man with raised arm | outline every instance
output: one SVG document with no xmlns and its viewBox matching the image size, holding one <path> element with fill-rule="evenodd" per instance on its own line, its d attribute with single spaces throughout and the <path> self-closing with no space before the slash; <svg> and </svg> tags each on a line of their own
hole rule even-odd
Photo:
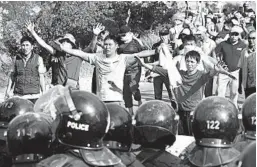
<svg viewBox="0 0 257 167">
<path fill-rule="evenodd" d="M 51 84 L 54 85 L 64 85 L 64 86 L 68 85 L 73 87 L 79 89 L 79 77 L 80 69 L 82 61 L 80 58 L 71 56 L 59 50 L 58 45 L 57 45 L 53 42 L 49 44 L 48 44 L 35 32 L 34 27 L 35 27 L 33 23 L 29 22 L 26 25 L 26 26 L 28 30 L 36 40 L 39 44 L 41 46 L 45 49 L 52 55 L 50 64 L 52 68 L 52 80 Z M 64 37 L 54 40 L 61 43 L 68 48 L 77 48 L 76 41 L 76 40 L 72 34 L 65 34 Z M 105 27 L 100 24 L 96 24 L 98 25 L 93 29 L 94 36 L 92 40 L 90 45 L 84 50 L 89 53 L 96 44 L 97 40 L 97 36 L 104 28 Z"/>
<path fill-rule="evenodd" d="M 195 50 L 190 50 L 192 51 L 187 52 L 185 56 L 186 71 L 182 70 L 178 70 L 180 74 L 182 79 L 182 83 L 177 87 L 173 87 L 174 91 L 178 104 L 178 114 L 180 118 L 179 134 L 184 135 L 192 135 L 191 122 L 191 118 L 190 113 L 194 110 L 197 105 L 204 97 L 204 87 L 205 83 L 217 73 L 222 73 L 229 76 L 233 78 L 228 72 L 224 71 L 220 65 L 220 64 L 201 57 L 199 52 Z M 146 68 L 151 70 L 156 73 L 168 78 L 168 70 L 164 69 L 163 67 L 150 65 L 143 62 L 138 58 L 140 64 Z M 199 64 L 201 60 L 204 66 L 209 65 L 208 71 L 202 71 L 198 69 Z M 170 66 L 175 66 L 175 64 L 171 62 Z M 175 67 L 172 69 L 176 69 Z"/>
<path fill-rule="evenodd" d="M 121 104 L 123 100 L 122 89 L 123 91 L 123 82 L 124 74 L 126 67 L 127 60 L 133 56 L 143 57 L 147 57 L 155 54 L 155 50 L 146 50 L 138 53 L 132 54 L 117 54 L 118 45 L 117 38 L 111 35 L 105 38 L 104 43 L 104 49 L 103 53 L 98 53 L 90 54 L 77 49 L 72 49 L 60 43 L 60 47 L 62 51 L 80 58 L 90 63 L 91 64 L 95 65 L 96 69 L 97 96 L 104 102 L 117 102 Z"/>
</svg>

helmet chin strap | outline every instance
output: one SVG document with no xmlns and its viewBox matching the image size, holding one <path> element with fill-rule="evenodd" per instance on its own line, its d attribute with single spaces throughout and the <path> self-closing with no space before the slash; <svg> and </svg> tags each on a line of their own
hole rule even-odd
<svg viewBox="0 0 257 167">
<path fill-rule="evenodd" d="M 71 90 L 71 87 L 65 87 L 64 92 L 64 97 L 66 98 L 67 104 L 69 108 L 74 120 L 78 121 L 80 118 L 82 113 L 78 113 L 72 99 L 70 94 Z"/>
</svg>

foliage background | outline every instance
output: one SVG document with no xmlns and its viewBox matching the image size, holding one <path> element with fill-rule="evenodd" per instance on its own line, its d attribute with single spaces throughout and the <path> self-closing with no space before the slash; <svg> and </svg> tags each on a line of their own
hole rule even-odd
<svg viewBox="0 0 257 167">
<path fill-rule="evenodd" d="M 125 24 L 127 14 L 129 8 L 131 11 L 131 17 L 129 23 L 134 32 L 141 34 L 141 38 L 144 44 L 149 48 L 151 48 L 152 44 L 160 40 L 156 34 L 162 26 L 164 24 L 170 27 L 172 26 L 171 18 L 174 13 L 184 11 L 186 7 L 184 2 L 169 1 L 165 3 L 161 1 L 96 1 L 41 1 L 0 1 L 0 82 L 0 86 L 2 87 L 7 85 L 7 81 L 13 62 L 13 58 L 19 51 L 19 41 L 23 35 L 29 35 L 24 26 L 26 21 L 30 20 L 36 23 L 36 32 L 47 42 L 48 42 L 66 33 L 72 33 L 77 40 L 80 47 L 83 48 L 88 45 L 92 37 L 92 27 L 98 22 L 103 23 L 112 34 L 117 34 L 120 26 Z M 84 62 L 81 71 L 81 80 L 91 74 L 91 66 Z M 45 60 L 49 57 L 47 52 L 40 47 L 36 46 L 36 52 L 42 56 Z M 227 9 L 238 9 L 239 5 L 231 2 L 225 4 Z M 220 10 L 218 7 L 216 2 L 208 2 L 210 7 L 214 12 Z M 194 8 L 192 4 L 188 6 Z M 50 76 L 50 72 L 46 75 Z"/>
</svg>

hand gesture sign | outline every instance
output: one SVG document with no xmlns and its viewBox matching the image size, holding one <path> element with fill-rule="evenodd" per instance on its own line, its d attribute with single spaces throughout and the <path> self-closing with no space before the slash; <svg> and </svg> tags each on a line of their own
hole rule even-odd
<svg viewBox="0 0 257 167">
<path fill-rule="evenodd" d="M 98 23 L 95 27 L 94 25 L 93 32 L 95 35 L 99 35 L 105 28 L 105 26 L 104 26 L 100 23 Z"/>
<path fill-rule="evenodd" d="M 33 32 L 35 27 L 34 22 L 33 24 L 30 20 L 26 22 L 25 25 L 25 26 L 29 32 Z"/>
</svg>

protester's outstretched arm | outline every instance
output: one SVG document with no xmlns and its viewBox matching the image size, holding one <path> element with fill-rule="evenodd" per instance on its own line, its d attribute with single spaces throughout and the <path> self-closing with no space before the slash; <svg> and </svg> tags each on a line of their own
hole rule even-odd
<svg viewBox="0 0 257 167">
<path fill-rule="evenodd" d="M 163 44 L 162 45 L 162 49 L 164 53 L 166 56 L 167 57 L 173 57 L 173 55 L 172 55 L 168 46 L 169 45 Z"/>
<path fill-rule="evenodd" d="M 213 69 L 215 64 L 219 63 L 218 62 L 216 59 L 209 56 L 204 55 L 200 57 L 202 58 L 201 59 L 205 67 L 210 70 L 211 69 Z"/>
<path fill-rule="evenodd" d="M 138 60 L 139 64 L 140 65 L 146 68 L 147 69 L 148 69 L 156 73 L 158 73 L 158 74 L 168 78 L 168 72 L 167 70 L 162 68 L 163 67 L 158 66 L 154 66 L 149 64 L 144 63 L 143 60 L 142 61 L 139 57 L 135 56 L 136 59 Z"/>
<path fill-rule="evenodd" d="M 134 35 L 133 34 L 133 39 L 137 41 L 140 45 L 143 49 L 145 47 L 142 41 Z"/>
<path fill-rule="evenodd" d="M 159 65 L 160 64 L 159 60 L 157 61 L 156 61 L 152 63 L 147 63 L 150 65 Z"/>
<path fill-rule="evenodd" d="M 138 53 L 130 54 L 124 54 L 125 56 L 132 57 L 136 56 L 142 58 L 151 56 L 155 55 L 155 50 L 145 50 Z"/>
<path fill-rule="evenodd" d="M 34 23 L 33 23 L 29 21 L 29 22 L 26 23 L 26 27 L 28 30 L 36 40 L 39 44 L 40 46 L 44 48 L 51 54 L 55 54 L 55 50 L 49 45 L 40 37 L 38 35 L 35 31 L 34 28 L 35 27 Z"/>
<path fill-rule="evenodd" d="M 89 53 L 84 52 L 78 49 L 73 49 L 64 47 L 62 44 L 58 43 L 60 47 L 61 50 L 69 54 L 80 58 L 87 62 L 92 63 L 92 60 L 95 56 L 95 54 Z"/>
<path fill-rule="evenodd" d="M 210 65 L 209 67 L 211 67 L 210 70 L 210 74 L 213 76 L 218 73 L 220 73 L 228 76 L 233 79 L 236 79 L 236 77 L 235 77 L 230 73 L 228 71 L 224 70 L 222 66 L 222 62 L 220 61 L 221 62 L 217 62 L 217 60 L 213 58 L 208 56 L 208 59 L 202 59 L 204 64 L 205 63 L 207 62 L 209 65 L 213 64 L 212 68 Z M 210 60 L 211 61 L 206 61 L 206 60 Z"/>
<path fill-rule="evenodd" d="M 104 31 L 105 28 L 102 24 L 98 23 L 93 29 L 93 34 L 94 34 L 92 39 L 89 45 L 84 51 L 87 52 L 94 52 L 95 48 L 96 48 L 97 40 L 98 35 L 103 31 Z"/>
<path fill-rule="evenodd" d="M 153 69 L 153 65 L 144 63 L 143 60 L 139 59 L 141 58 L 137 56 L 134 57 L 138 60 L 139 65 L 145 67 L 147 69 L 152 70 Z"/>
</svg>

